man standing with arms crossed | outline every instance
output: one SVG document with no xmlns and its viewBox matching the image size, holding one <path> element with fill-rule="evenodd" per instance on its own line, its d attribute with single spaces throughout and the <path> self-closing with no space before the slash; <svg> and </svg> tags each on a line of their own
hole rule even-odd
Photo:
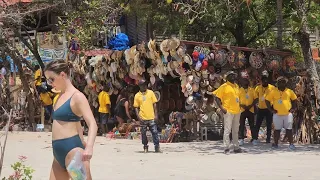
<svg viewBox="0 0 320 180">
<path fill-rule="evenodd" d="M 268 77 L 269 75 L 267 71 L 263 71 L 262 73 L 261 80 L 261 85 L 258 85 L 255 89 L 255 100 L 254 104 L 258 104 L 257 114 L 257 118 L 255 128 L 255 132 L 252 133 L 253 139 L 253 145 L 257 145 L 258 141 L 259 131 L 264 118 L 266 118 L 267 132 L 267 136 L 266 143 L 270 143 L 272 127 L 272 112 L 268 109 L 265 101 L 265 97 L 275 88 L 274 86 L 268 83 Z"/>
<path fill-rule="evenodd" d="M 234 152 L 237 153 L 241 153 L 242 151 L 239 147 L 238 137 L 239 129 L 240 114 L 241 112 L 240 108 L 239 89 L 238 85 L 235 82 L 237 74 L 232 71 L 230 71 L 225 74 L 227 82 L 220 86 L 217 90 L 213 92 L 213 95 L 217 98 L 215 98 L 218 105 L 224 115 L 224 131 L 223 140 L 225 148 L 224 152 L 225 154 L 229 154 L 230 150 L 230 138 L 229 136 L 232 130 L 232 139 L 234 146 Z"/>
<path fill-rule="evenodd" d="M 148 151 L 148 141 L 146 133 L 147 132 L 147 128 L 148 126 L 152 134 L 153 140 L 153 142 L 155 146 L 155 152 L 160 152 L 160 148 L 159 141 L 157 126 L 155 121 L 156 121 L 158 117 L 156 103 L 157 103 L 157 99 L 153 91 L 148 89 L 147 88 L 147 83 L 145 80 L 141 80 L 138 85 L 139 85 L 140 91 L 135 95 L 134 99 L 134 103 L 135 111 L 139 121 L 140 121 L 141 127 L 142 143 L 144 146 L 144 152 L 147 153 Z"/>
<path fill-rule="evenodd" d="M 293 116 L 292 114 L 296 108 L 297 97 L 295 93 L 290 89 L 287 88 L 287 85 L 288 79 L 284 77 L 279 77 L 277 80 L 277 84 L 278 88 L 276 88 L 272 91 L 266 96 L 266 103 L 268 108 L 273 114 L 273 120 L 275 128 L 274 135 L 274 144 L 271 146 L 274 148 L 278 148 L 278 142 L 280 138 L 280 132 L 282 128 L 286 128 L 286 133 L 290 144 L 288 149 L 295 150 L 295 146 L 293 144 L 293 134 L 292 130 L 293 120 Z"/>
</svg>

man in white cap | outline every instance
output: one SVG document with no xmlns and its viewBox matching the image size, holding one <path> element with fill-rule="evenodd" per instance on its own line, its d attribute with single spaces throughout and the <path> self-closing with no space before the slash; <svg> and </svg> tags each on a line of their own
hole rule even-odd
<svg viewBox="0 0 320 180">
<path fill-rule="evenodd" d="M 238 135 L 239 130 L 240 112 L 241 114 L 239 95 L 239 88 L 237 84 L 235 83 L 237 74 L 232 71 L 228 71 L 225 75 L 227 82 L 220 86 L 217 90 L 213 92 L 213 94 L 219 107 L 224 114 L 224 131 L 223 140 L 225 148 L 225 154 L 228 154 L 230 151 L 230 138 L 229 136 L 232 130 L 232 139 L 234 146 L 234 152 L 236 153 L 240 153 L 243 151 L 239 148 Z"/>
<path fill-rule="evenodd" d="M 293 135 L 292 130 L 293 120 L 293 116 L 292 114 L 296 108 L 297 97 L 295 93 L 290 89 L 287 88 L 287 85 L 288 79 L 282 76 L 278 78 L 277 79 L 277 87 L 266 96 L 266 103 L 268 107 L 268 108 L 273 114 L 273 122 L 275 127 L 274 134 L 274 142 L 272 146 L 274 148 L 278 148 L 278 142 L 280 138 L 280 132 L 282 128 L 286 129 L 286 133 L 290 144 L 288 149 L 295 150 L 295 146 L 293 144 Z"/>
<path fill-rule="evenodd" d="M 134 105 L 136 114 L 141 124 L 141 129 L 142 143 L 144 146 L 144 152 L 147 153 L 148 151 L 148 141 L 146 133 L 147 131 L 147 126 L 150 129 L 155 147 L 155 152 L 161 152 L 160 149 L 158 133 L 156 121 L 158 117 L 156 103 L 157 103 L 157 99 L 153 91 L 148 89 L 147 88 L 147 82 L 144 80 L 140 80 L 138 84 L 140 89 L 140 91 L 135 95 L 134 100 Z"/>
</svg>

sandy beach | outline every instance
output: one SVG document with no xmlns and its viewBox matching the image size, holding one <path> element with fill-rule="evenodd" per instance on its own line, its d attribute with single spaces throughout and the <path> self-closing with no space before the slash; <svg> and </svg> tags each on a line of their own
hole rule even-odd
<svg viewBox="0 0 320 180">
<path fill-rule="evenodd" d="M 143 154 L 140 140 L 109 140 L 103 137 L 98 137 L 95 145 L 93 158 L 91 164 L 91 169 L 94 180 L 126 180 L 130 179 L 137 180 L 226 180 L 268 180 L 272 179 L 281 180 L 320 180 L 319 168 L 320 156 L 320 145 L 297 145 L 297 150 L 294 152 L 289 151 L 286 144 L 281 145 L 280 149 L 275 151 L 271 150 L 270 144 L 261 143 L 257 148 L 247 143 L 243 148 L 246 152 L 242 154 L 234 154 L 226 155 L 222 153 L 223 149 L 222 143 L 218 141 L 166 144 L 161 144 L 163 154 L 158 154 L 151 152 L 147 154 Z M 20 154 L 28 158 L 26 164 L 32 166 L 35 170 L 33 179 L 38 180 L 48 180 L 52 161 L 51 133 L 10 132 L 8 138 L 7 145 L 5 153 L 4 166 L 1 178 L 5 176 L 8 177 L 13 171 L 10 165 L 17 161 Z M 149 151 L 153 151 L 152 144 Z"/>
</svg>

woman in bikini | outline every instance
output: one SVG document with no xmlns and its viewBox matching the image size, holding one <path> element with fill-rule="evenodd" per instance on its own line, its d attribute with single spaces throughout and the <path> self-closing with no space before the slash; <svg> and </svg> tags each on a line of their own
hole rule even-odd
<svg viewBox="0 0 320 180">
<path fill-rule="evenodd" d="M 89 105 L 88 101 L 83 93 L 82 93 L 73 86 L 69 77 L 70 73 L 70 66 L 64 60 L 50 62 L 46 67 L 44 71 L 48 83 L 61 92 L 58 97 L 54 101 L 54 110 L 52 114 L 53 121 L 52 126 L 52 145 L 54 158 L 50 175 L 50 180 L 69 180 L 70 178 L 66 169 L 77 151 L 81 152 L 83 156 L 83 162 L 86 169 L 87 179 L 91 180 L 90 166 L 90 162 L 93 152 L 93 148 L 97 132 L 97 125 Z M 82 128 L 80 122 L 81 117 L 83 117 L 89 128 L 87 143 L 84 142 Z"/>
</svg>

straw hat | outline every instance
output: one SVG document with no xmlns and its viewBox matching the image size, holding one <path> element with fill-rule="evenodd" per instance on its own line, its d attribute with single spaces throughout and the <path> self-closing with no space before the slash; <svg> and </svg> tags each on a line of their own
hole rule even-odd
<svg viewBox="0 0 320 180">
<path fill-rule="evenodd" d="M 193 63 L 191 56 L 187 54 L 188 55 L 185 55 L 183 60 L 185 60 L 183 61 L 190 65 L 194 64 Z"/>
<path fill-rule="evenodd" d="M 156 97 L 158 102 L 161 100 L 161 93 L 159 91 L 155 91 L 154 93 Z"/>
<path fill-rule="evenodd" d="M 169 49 L 170 50 L 175 50 L 179 47 L 180 43 L 180 40 L 174 37 L 170 39 L 169 38 L 167 45 L 167 46 Z"/>
</svg>

